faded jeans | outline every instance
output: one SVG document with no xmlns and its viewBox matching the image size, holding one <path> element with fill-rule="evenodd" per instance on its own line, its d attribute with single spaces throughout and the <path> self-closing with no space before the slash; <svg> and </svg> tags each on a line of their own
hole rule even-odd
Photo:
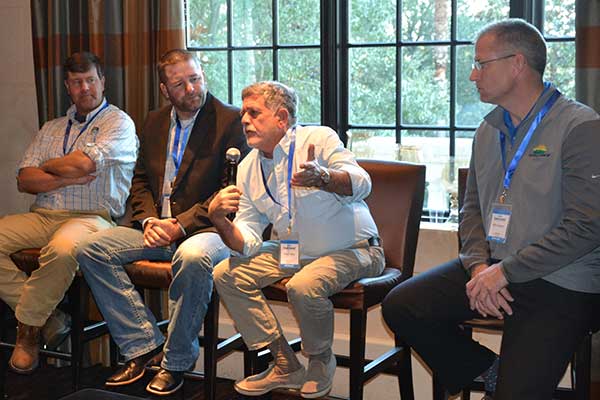
<svg viewBox="0 0 600 400">
<path fill-rule="evenodd" d="M 174 251 L 174 247 L 144 248 L 142 231 L 124 227 L 118 227 L 89 237 L 77 249 L 76 256 L 83 274 L 94 295 L 97 304 L 108 326 L 112 336 L 127 361 L 146 353 L 165 343 L 162 367 L 171 371 L 184 371 L 193 366 L 199 354 L 198 336 L 211 296 L 213 287 L 212 270 L 214 265 L 229 256 L 229 250 L 223 243 L 218 234 L 210 232 L 197 234 L 188 238 Z M 168 291 L 170 320 L 166 340 L 157 325 L 155 317 L 146 305 L 130 280 L 122 265 L 138 260 L 171 261 L 173 279 Z"/>
</svg>

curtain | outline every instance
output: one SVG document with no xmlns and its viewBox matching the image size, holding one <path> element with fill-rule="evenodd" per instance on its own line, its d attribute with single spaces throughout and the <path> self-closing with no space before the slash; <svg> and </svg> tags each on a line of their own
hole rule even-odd
<svg viewBox="0 0 600 400">
<path fill-rule="evenodd" d="M 600 112 L 600 0 L 577 0 L 576 5 L 576 96 L 579 101 L 586 104 Z"/>
<path fill-rule="evenodd" d="M 121 108 L 129 114 L 140 130 L 147 112 L 162 105 L 165 101 L 160 97 L 158 75 L 156 71 L 156 64 L 161 54 L 170 49 L 185 47 L 184 5 L 182 0 L 31 0 L 33 36 L 33 45 L 40 125 L 49 120 L 65 114 L 70 104 L 70 100 L 65 90 L 62 65 L 69 55 L 78 51 L 89 51 L 95 53 L 103 62 L 106 80 L 105 94 L 109 102 Z"/>
</svg>

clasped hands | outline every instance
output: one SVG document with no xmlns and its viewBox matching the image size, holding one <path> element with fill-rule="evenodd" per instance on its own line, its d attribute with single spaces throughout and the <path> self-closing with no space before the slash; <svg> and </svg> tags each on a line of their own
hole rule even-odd
<svg viewBox="0 0 600 400">
<path fill-rule="evenodd" d="M 483 317 L 492 316 L 502 320 L 504 317 L 503 312 L 512 316 L 512 309 L 509 303 L 514 300 L 506 287 L 509 284 L 499 263 L 488 266 L 483 263 L 472 268 L 472 278 L 466 285 L 466 293 L 469 299 L 469 303 L 471 310 L 477 310 Z"/>
<path fill-rule="evenodd" d="M 167 218 L 161 219 L 155 218 L 151 218 L 144 224 L 144 246 L 151 248 L 167 246 L 179 239 L 184 235 L 176 218 Z"/>
</svg>

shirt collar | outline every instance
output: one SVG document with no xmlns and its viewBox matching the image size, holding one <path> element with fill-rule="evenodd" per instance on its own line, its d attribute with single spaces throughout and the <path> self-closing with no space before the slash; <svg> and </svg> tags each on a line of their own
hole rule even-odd
<svg viewBox="0 0 600 400">
<path fill-rule="evenodd" d="M 499 106 L 496 107 L 484 117 L 484 120 L 495 128 L 504 133 L 512 136 L 512 134 L 516 135 L 524 131 L 522 127 L 531 125 L 529 124 L 535 117 L 546 102 L 552 95 L 557 90 L 555 86 L 548 82 L 544 82 L 544 90 L 540 96 L 534 104 L 532 108 L 518 126 L 514 127 L 514 132 L 511 132 L 511 128 L 508 127 L 506 123 L 505 116 L 507 113 L 505 109 Z M 512 120 L 510 124 L 512 127 Z"/>
<path fill-rule="evenodd" d="M 295 134 L 294 125 L 287 130 L 285 134 L 279 142 L 275 147 L 273 152 L 273 156 L 275 159 L 275 153 L 278 152 L 278 148 L 283 154 L 286 158 L 289 154 L 290 145 L 293 139 L 295 139 Z M 261 150 L 259 153 L 261 158 L 266 158 Z M 296 124 L 296 130 L 299 128 Z"/>
<path fill-rule="evenodd" d="M 103 99 L 99 106 L 91 111 L 86 115 L 86 117 L 85 121 L 81 122 L 81 123 L 85 123 L 89 121 L 89 119 L 96 115 L 97 112 L 103 107 L 104 107 L 107 101 L 105 97 L 103 97 Z M 73 122 L 71 123 L 75 123 L 79 124 L 80 122 L 78 122 L 75 118 L 76 112 L 77 112 L 75 104 L 72 104 L 67 111 L 67 117 Z"/>
<path fill-rule="evenodd" d="M 182 127 L 186 128 L 187 126 L 191 125 L 193 126 L 198 115 L 203 108 L 205 106 L 201 106 L 196 112 L 190 120 L 184 120 L 186 121 L 184 124 L 182 120 L 179 121 L 182 122 Z M 176 119 L 177 115 L 174 107 L 173 106 L 170 113 L 170 117 L 172 126 L 176 126 Z"/>
</svg>

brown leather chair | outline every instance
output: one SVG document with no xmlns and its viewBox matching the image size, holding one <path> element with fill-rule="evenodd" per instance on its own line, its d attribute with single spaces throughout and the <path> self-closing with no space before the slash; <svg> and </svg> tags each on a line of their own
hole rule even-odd
<svg viewBox="0 0 600 400">
<path fill-rule="evenodd" d="M 398 284 L 412 276 L 423 203 L 425 180 L 425 166 L 392 161 L 359 160 L 359 164 L 369 173 L 372 179 L 372 192 L 366 200 L 377 225 L 383 244 L 387 266 L 379 277 L 361 279 L 351 284 L 347 288 L 331 297 L 335 308 L 350 310 L 350 344 L 349 355 L 336 355 L 338 366 L 350 368 L 350 400 L 358 400 L 363 398 L 363 386 L 368 380 L 382 372 L 394 374 L 398 377 L 402 400 L 414 399 L 410 349 L 396 337 L 394 348 L 375 360 L 365 359 L 365 350 L 367 319 L 367 313 L 370 308 L 381 303 L 386 294 Z M 284 279 L 262 290 L 269 300 L 288 301 L 285 285 L 288 279 Z M 264 368 L 270 359 L 268 351 L 246 353 L 253 374 Z M 293 348 L 299 351 L 299 340 L 290 341 Z"/>
<path fill-rule="evenodd" d="M 566 399 L 587 400 L 590 398 L 591 378 L 591 340 L 592 332 L 583 339 L 583 340 L 571 360 L 571 368 L 572 372 L 571 376 L 572 388 L 557 388 L 554 394 L 554 398 L 559 399 Z M 474 329 L 495 332 L 502 332 L 504 321 L 493 318 L 476 318 L 463 322 L 460 326 L 471 336 Z M 458 179 L 459 209 L 463 206 L 469 168 L 460 168 Z M 484 382 L 478 377 L 471 385 L 463 390 L 461 396 L 462 400 L 469 400 L 471 390 L 476 391 L 484 391 Z M 434 374 L 433 383 L 433 395 L 434 400 L 446 400 L 445 388 L 439 383 Z M 459 248 L 461 247 L 460 238 L 459 239 Z"/>
<path fill-rule="evenodd" d="M 72 319 L 72 328 L 71 333 L 72 353 L 64 353 L 41 351 L 43 355 L 70 360 L 72 365 L 74 390 L 78 389 L 81 369 L 82 347 L 85 342 L 108 332 L 105 322 L 98 322 L 90 326 L 84 326 L 88 308 L 88 301 L 90 292 L 82 276 L 78 273 L 67 293 Z M 204 360 L 205 370 L 203 374 L 191 372 L 186 374 L 187 378 L 203 378 L 205 389 L 204 399 L 214 400 L 216 396 L 216 366 L 218 358 L 231 351 L 243 345 L 239 334 L 226 341 L 218 341 L 217 336 L 219 309 L 219 297 L 214 291 L 212 300 L 208 307 L 204 323 L 204 336 L 199 339 L 205 349 L 204 354 Z M 132 282 L 143 295 L 145 289 L 150 289 L 150 296 L 146 299 L 161 326 L 165 326 L 169 321 L 163 316 L 159 291 L 151 289 L 167 290 L 172 280 L 171 266 L 170 262 L 158 262 L 143 260 L 126 265 L 125 268 Z M 19 268 L 28 273 L 38 268 L 39 249 L 25 249 L 10 256 Z M 0 396 L 4 395 L 5 370 L 0 378 Z M 4 318 L 5 311 L 8 307 L 0 300 L 0 317 Z M 0 341 L 0 347 L 9 348 L 15 345 Z M 116 365 L 115 352 L 111 350 L 111 362 Z M 1 359 L 2 368 L 6 369 L 6 360 Z M 0 336 L 4 330 L 0 328 Z"/>
</svg>

